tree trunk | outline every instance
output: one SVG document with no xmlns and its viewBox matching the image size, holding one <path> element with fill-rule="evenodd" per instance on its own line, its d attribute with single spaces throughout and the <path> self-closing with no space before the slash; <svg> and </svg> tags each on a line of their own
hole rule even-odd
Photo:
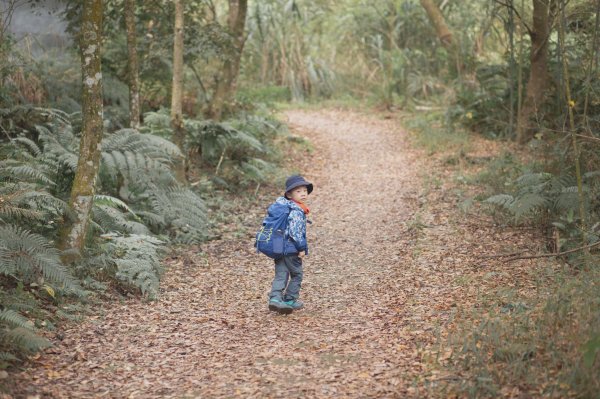
<svg viewBox="0 0 600 399">
<path fill-rule="evenodd" d="M 99 169 L 101 154 L 100 144 L 103 134 L 103 107 L 101 61 L 100 50 L 102 38 L 102 0 L 83 0 L 82 26 L 80 34 L 80 43 L 82 66 L 82 79 L 83 83 L 82 100 L 83 129 L 80 144 L 78 164 L 71 192 L 70 203 L 70 208 L 74 215 L 72 220 L 62 227 L 60 247 L 71 254 L 65 257 L 67 262 L 75 259 L 76 254 L 80 254 L 84 248 L 95 191 L 95 186 Z"/>
<path fill-rule="evenodd" d="M 183 125 L 182 105 L 183 91 L 183 61 L 184 39 L 184 12 L 182 0 L 174 0 L 175 10 L 174 44 L 173 53 L 173 77 L 172 88 L 171 111 L 171 124 L 173 131 L 172 141 L 178 146 L 183 154 L 185 154 L 184 142 L 185 136 Z M 185 182 L 185 157 L 175 164 L 175 174 L 179 182 Z"/>
<path fill-rule="evenodd" d="M 452 48 L 453 37 L 438 6 L 431 0 L 420 0 L 421 5 L 425 10 L 427 14 L 430 21 L 434 27 L 436 31 L 438 37 L 443 46 L 448 49 Z"/>
<path fill-rule="evenodd" d="M 536 126 L 535 119 L 542 104 L 549 79 L 548 66 L 548 39 L 550 34 L 549 13 L 549 0 L 533 0 L 533 26 L 531 31 L 529 32 L 531 40 L 530 61 L 530 71 L 523 106 L 518 116 L 517 129 L 517 139 L 519 143 L 525 143 L 530 139 Z"/>
<path fill-rule="evenodd" d="M 455 69 L 456 73 L 460 74 L 463 68 L 463 63 L 459 56 L 458 47 L 454 41 L 453 36 L 446 23 L 443 15 L 439 7 L 435 4 L 433 0 L 420 0 L 421 5 L 425 10 L 431 23 L 436 31 L 437 36 L 443 46 L 449 53 L 455 65 L 450 64 L 450 70 Z"/>
<path fill-rule="evenodd" d="M 140 125 L 140 101 L 139 86 L 138 59 L 136 35 L 135 4 L 135 0 L 125 0 L 125 17 L 127 37 L 128 61 L 129 102 L 130 124 L 130 128 L 138 129 Z"/>
<path fill-rule="evenodd" d="M 244 31 L 247 12 L 247 0 L 229 0 L 228 27 L 233 38 L 234 48 L 232 54 L 224 61 L 222 73 L 217 82 L 212 100 L 206 113 L 206 116 L 212 119 L 218 120 L 222 119 L 223 107 L 226 102 L 233 97 L 236 91 L 236 82 L 240 67 L 241 58 L 245 41 Z"/>
</svg>

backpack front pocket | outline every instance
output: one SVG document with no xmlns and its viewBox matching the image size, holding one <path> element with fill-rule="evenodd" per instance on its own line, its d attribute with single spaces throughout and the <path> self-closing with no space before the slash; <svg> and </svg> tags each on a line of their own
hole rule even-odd
<svg viewBox="0 0 600 399">
<path fill-rule="evenodd" d="M 273 253 L 276 254 L 283 254 L 284 252 L 284 247 L 285 243 L 284 236 L 284 231 L 282 230 L 277 230 L 273 232 L 271 239 L 272 239 Z"/>
</svg>

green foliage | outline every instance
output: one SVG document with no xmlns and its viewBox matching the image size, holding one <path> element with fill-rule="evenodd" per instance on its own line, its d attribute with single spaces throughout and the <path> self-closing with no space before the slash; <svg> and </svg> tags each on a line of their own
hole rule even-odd
<svg viewBox="0 0 600 399">
<path fill-rule="evenodd" d="M 222 122 L 207 120 L 184 119 L 184 127 L 187 132 L 186 146 L 188 153 L 193 154 L 198 166 L 204 169 L 209 167 L 214 175 L 225 179 L 225 185 L 234 184 L 244 184 L 250 182 L 258 183 L 267 181 L 274 168 L 272 161 L 277 159 L 278 154 L 272 143 L 285 129 L 283 125 L 275 119 L 255 114 L 248 114 L 242 113 L 235 118 Z M 145 118 L 145 126 L 140 130 L 164 137 L 171 137 L 170 119 L 165 109 L 155 113 L 146 113 Z"/>
<path fill-rule="evenodd" d="M 18 227 L 9 225 L 5 226 L 0 225 L 0 274 L 13 277 L 28 283 L 45 279 L 66 290 L 79 291 L 79 284 L 70 274 L 60 260 L 59 253 L 43 236 L 31 233 Z"/>
<path fill-rule="evenodd" d="M 108 268 L 114 269 L 115 275 L 126 287 L 132 287 L 138 290 L 150 299 L 156 299 L 158 294 L 160 277 L 163 271 L 161 264 L 161 253 L 164 242 L 151 236 L 140 234 L 132 234 L 125 236 L 112 233 L 103 235 L 102 253 L 96 257 L 92 258 L 87 262 L 98 264 L 103 264 Z"/>
<path fill-rule="evenodd" d="M 510 194 L 499 194 L 489 197 L 485 202 L 501 208 L 518 220 L 529 218 L 543 224 L 550 224 L 564 233 L 564 241 L 559 244 L 569 247 L 575 244 L 571 241 L 577 239 L 581 236 L 580 227 L 581 221 L 579 217 L 579 197 L 575 179 L 572 175 L 565 173 L 555 175 L 544 172 L 540 173 L 528 172 L 516 179 L 511 186 L 515 190 Z M 597 220 L 598 216 L 591 206 L 591 200 L 595 196 L 591 193 L 589 184 L 584 184 L 583 188 L 584 196 L 584 207 L 586 211 L 588 222 Z M 596 229 L 591 229 L 588 233 L 587 237 L 590 243 L 598 241 L 600 237 Z"/>
<path fill-rule="evenodd" d="M 307 2 L 301 4 L 295 1 L 289 2 L 284 6 L 276 0 L 270 0 L 251 5 L 248 10 L 247 31 L 249 32 L 244 52 L 245 61 L 244 76 L 251 81 L 286 87 L 294 100 L 302 100 L 316 96 L 329 97 L 335 88 L 336 75 L 329 61 L 323 58 L 320 34 L 326 21 L 323 17 L 330 7 L 327 3 Z"/>
<path fill-rule="evenodd" d="M 476 69 L 474 82 L 458 85 L 454 104 L 449 107 L 447 113 L 447 121 L 451 123 L 458 122 L 469 128 L 490 138 L 511 137 L 515 129 L 516 119 L 513 120 L 513 126 L 509 125 L 511 111 L 513 114 L 515 105 L 510 105 L 510 88 L 511 82 L 509 78 L 508 66 L 504 64 L 483 64 Z"/>
<path fill-rule="evenodd" d="M 51 346 L 49 341 L 35 334 L 34 326 L 32 322 L 13 310 L 9 309 L 2 309 L 0 312 L 0 368 L 6 368 L 10 362 L 17 360 L 17 354 L 29 354 Z"/>
<path fill-rule="evenodd" d="M 449 129 L 440 122 L 441 117 L 439 112 L 434 111 L 411 117 L 405 121 L 405 125 L 414 132 L 413 138 L 418 145 L 426 150 L 428 154 L 433 154 L 444 151 L 451 150 L 460 155 L 466 153 L 470 149 L 469 138 L 469 133 L 463 129 Z"/>
<path fill-rule="evenodd" d="M 291 94 L 289 88 L 284 86 L 259 86 L 257 87 L 243 87 L 238 89 L 236 93 L 236 99 L 243 104 L 249 104 L 262 103 L 270 106 L 278 102 L 287 102 L 291 100 Z"/>
<path fill-rule="evenodd" d="M 600 311 L 600 273 L 596 267 L 581 271 L 575 275 L 569 270 L 552 269 L 541 266 L 535 273 L 539 275 L 536 284 L 536 295 L 522 295 L 518 291 L 501 287 L 483 292 L 477 299 L 478 307 L 461 316 L 456 329 L 442 345 L 452 348 L 452 355 L 446 366 L 451 373 L 461 370 L 460 377 L 442 383 L 443 396 L 451 396 L 488 398 L 501 396 L 507 387 L 520 386 L 522 395 L 531 395 L 565 397 L 595 397 L 600 387 L 599 363 Z M 596 265 L 599 260 L 596 256 L 593 261 Z"/>
</svg>

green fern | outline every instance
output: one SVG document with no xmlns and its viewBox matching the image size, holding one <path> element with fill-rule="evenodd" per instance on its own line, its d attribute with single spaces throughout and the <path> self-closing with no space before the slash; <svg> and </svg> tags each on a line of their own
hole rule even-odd
<svg viewBox="0 0 600 399">
<path fill-rule="evenodd" d="M 546 173 L 527 173 L 516 179 L 515 184 L 517 188 L 517 192 L 513 195 L 505 194 L 501 194 L 490 197 L 485 202 L 496 205 L 501 207 L 510 213 L 518 220 L 536 213 L 551 207 L 557 194 L 557 190 L 562 190 L 562 184 L 568 180 L 563 177 L 555 178 L 552 174 Z"/>
<path fill-rule="evenodd" d="M 129 220 L 127 214 L 125 214 L 118 209 L 112 206 L 94 203 L 93 212 L 93 220 L 101 230 L 103 233 L 112 232 L 143 234 L 150 234 L 148 227 L 143 224 L 133 220 Z M 134 213 L 134 215 L 137 220 L 137 216 Z"/>
<path fill-rule="evenodd" d="M 51 346 L 51 343 L 46 339 L 35 334 L 32 330 L 20 327 L 18 327 L 4 332 L 2 337 L 4 341 L 15 346 L 22 352 L 33 353 Z"/>
<path fill-rule="evenodd" d="M 568 241 L 562 247 L 567 248 L 571 245 L 569 239 L 579 240 L 581 236 L 580 225 L 580 201 L 579 188 L 575 185 L 576 179 L 572 175 L 565 173 L 555 175 L 548 173 L 525 173 L 514 181 L 515 192 L 511 194 L 499 194 L 488 198 L 485 202 L 500 207 L 505 211 L 510 214 L 517 220 L 539 216 L 544 217 L 537 219 L 562 231 L 561 236 Z M 583 184 L 583 207 L 587 221 L 597 220 L 597 215 L 592 214 L 592 201 L 597 197 L 588 184 Z M 595 226 L 585 234 L 589 242 L 594 242 L 600 239 Z M 578 255 L 573 255 L 571 261 L 575 263 L 579 262 Z M 590 178 L 593 174 L 585 179 Z"/>
<path fill-rule="evenodd" d="M 488 203 L 502 207 L 507 210 L 510 211 L 512 203 L 513 204 L 515 200 L 515 199 L 512 195 L 506 194 L 497 194 L 486 199 L 484 202 Z"/>
<path fill-rule="evenodd" d="M 65 266 L 61 263 L 58 250 L 51 246 L 47 239 L 40 235 L 31 233 L 16 226 L 0 226 L 0 274 L 22 278 L 27 282 L 33 282 L 37 277 L 41 276 L 50 281 L 59 284 L 66 289 L 75 292 L 80 292 L 80 286 L 67 270 Z"/>
<path fill-rule="evenodd" d="M 12 141 L 18 144 L 20 144 L 27 148 L 31 154 L 35 157 L 41 155 L 42 151 L 38 145 L 32 140 L 26 137 L 17 137 L 12 140 Z"/>
<path fill-rule="evenodd" d="M 161 259 L 159 255 L 159 251 L 164 243 L 156 238 L 150 236 L 134 234 L 127 236 L 122 236 L 113 234 L 103 236 L 108 240 L 107 248 L 110 255 L 110 260 L 116 267 L 116 276 L 120 281 L 137 288 L 145 295 L 152 299 L 156 298 L 158 294 L 159 282 L 162 272 Z"/>
<path fill-rule="evenodd" d="M 136 216 L 134 211 L 124 202 L 117 198 L 106 195 L 94 195 L 94 205 L 108 205 L 114 208 L 118 208 L 122 209 L 127 212 L 128 212 L 134 216 Z"/>
<path fill-rule="evenodd" d="M 0 368 L 3 369 L 8 367 L 9 363 L 18 360 L 18 358 L 12 354 L 7 352 L 0 352 Z"/>
<path fill-rule="evenodd" d="M 0 311 L 0 349 L 7 349 L 14 353 L 32 353 L 50 346 L 51 344 L 49 341 L 35 334 L 33 323 L 28 320 L 20 314 L 10 309 L 4 309 Z M 9 352 L 2 351 L 0 354 L 0 365 L 5 364 L 11 361 L 17 360 L 16 356 Z"/>
<path fill-rule="evenodd" d="M 70 124 L 55 124 L 53 130 L 45 126 L 36 126 L 39 136 L 40 143 L 43 143 L 43 149 L 44 156 L 55 161 L 60 165 L 65 167 L 73 173 L 76 171 L 78 160 L 78 152 L 79 144 L 78 140 L 72 132 L 72 128 Z"/>
<path fill-rule="evenodd" d="M 33 327 L 31 322 L 30 322 L 24 317 L 20 314 L 12 310 L 8 309 L 0 310 L 0 323 L 3 323 L 11 325 L 15 327 L 19 327 L 23 328 L 32 329 Z"/>
<path fill-rule="evenodd" d="M 190 147 L 199 149 L 202 157 L 206 160 L 214 163 L 218 161 L 222 153 L 229 147 L 241 146 L 259 152 L 264 152 L 264 148 L 260 141 L 250 133 L 224 122 L 219 123 L 212 121 L 188 121 L 186 125 L 190 138 Z"/>
<path fill-rule="evenodd" d="M 173 238 L 177 242 L 185 242 L 187 243 L 198 242 L 206 238 L 207 234 L 207 214 L 206 207 L 203 200 L 195 193 L 187 188 L 177 187 L 173 187 L 165 191 L 157 188 L 148 192 L 151 212 L 138 212 L 139 216 L 150 224 L 161 223 L 156 226 L 161 227 L 171 230 Z M 159 214 L 163 218 L 158 218 Z"/>
<path fill-rule="evenodd" d="M 549 199 L 538 193 L 525 193 L 518 197 L 511 205 L 510 210 L 514 215 L 517 220 L 538 210 L 543 209 L 547 207 L 549 203 Z"/>
<path fill-rule="evenodd" d="M 28 208 L 23 202 L 24 197 L 31 192 L 21 188 L 23 185 L 15 184 L 11 184 L 4 186 L 0 186 L 0 219 L 6 223 L 12 220 L 26 219 L 33 220 L 42 220 L 44 217 L 43 213 L 37 210 Z"/>
</svg>

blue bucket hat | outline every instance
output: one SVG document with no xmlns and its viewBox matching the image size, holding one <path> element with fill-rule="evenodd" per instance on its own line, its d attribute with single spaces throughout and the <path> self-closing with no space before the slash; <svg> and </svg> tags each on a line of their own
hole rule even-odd
<svg viewBox="0 0 600 399">
<path fill-rule="evenodd" d="M 302 176 L 298 175 L 294 175 L 289 177 L 288 177 L 285 184 L 286 185 L 285 190 L 286 193 L 300 186 L 306 186 L 308 194 L 310 194 L 313 190 L 313 184 L 305 180 Z"/>
</svg>

